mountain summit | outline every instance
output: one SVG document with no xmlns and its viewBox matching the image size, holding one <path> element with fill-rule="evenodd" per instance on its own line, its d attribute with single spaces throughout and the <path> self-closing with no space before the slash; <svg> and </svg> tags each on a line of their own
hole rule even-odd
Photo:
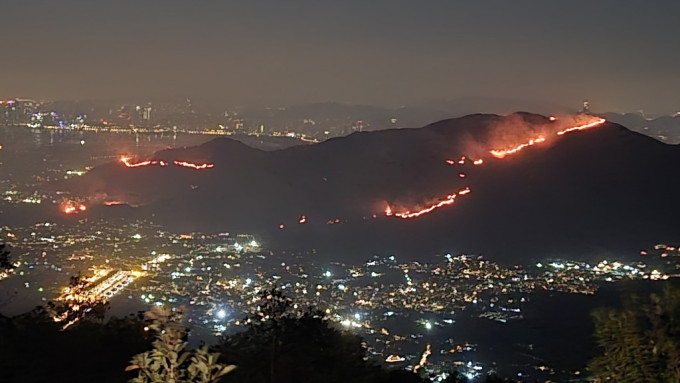
<svg viewBox="0 0 680 383">
<path fill-rule="evenodd" d="M 420 128 L 358 133 L 313 145 L 263 152 L 224 137 L 196 147 L 161 151 L 149 158 L 128 159 L 98 167 L 67 185 L 96 207 L 89 214 L 116 209 L 115 204 L 135 206 L 125 214 L 154 215 L 154 219 L 178 230 L 249 232 L 259 236 L 274 250 L 309 251 L 339 259 L 363 259 L 375 253 L 397 254 L 416 259 L 443 252 L 482 254 L 508 263 L 554 256 L 567 256 L 584 259 L 611 254 L 634 257 L 640 248 L 678 237 L 680 147 L 665 144 L 593 116 L 548 117 L 526 113 L 516 113 L 508 116 L 474 115 L 442 121 Z"/>
</svg>

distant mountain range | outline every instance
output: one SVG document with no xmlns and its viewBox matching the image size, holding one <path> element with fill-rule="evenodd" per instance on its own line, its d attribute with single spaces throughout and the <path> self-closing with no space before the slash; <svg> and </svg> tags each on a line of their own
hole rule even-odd
<svg viewBox="0 0 680 383">
<path fill-rule="evenodd" d="M 299 105 L 285 108 L 253 108 L 243 111 L 242 117 L 252 125 L 262 125 L 272 130 L 293 130 L 321 140 L 331 137 L 346 135 L 358 131 L 370 131 L 397 128 L 408 128 L 419 127 L 433 121 L 468 115 L 474 111 L 483 110 L 489 113 L 506 114 L 516 110 L 530 110 L 545 114 L 558 114 L 575 113 L 575 110 L 547 102 L 484 97 L 464 97 L 454 100 L 432 100 L 426 103 L 398 108 L 386 108 L 363 105 L 352 105 L 330 102 Z M 680 115 L 647 118 L 640 113 L 628 113 L 622 114 L 609 112 L 601 114 L 610 121 L 627 127 L 632 130 L 672 144 L 680 143 Z"/>
<path fill-rule="evenodd" d="M 509 263 L 560 256 L 587 259 L 609 256 L 634 258 L 641 248 L 663 241 L 678 241 L 680 208 L 680 147 L 659 142 L 613 123 L 605 123 L 560 135 L 556 132 L 590 123 L 593 116 L 561 117 L 556 122 L 538 114 L 518 113 L 506 116 L 474 115 L 441 121 L 421 128 L 358 133 L 316 144 L 265 152 L 224 137 L 196 147 L 161 151 L 149 158 L 139 158 L 98 166 L 84 176 L 61 185 L 89 201 L 89 215 L 137 215 L 151 218 L 178 231 L 245 232 L 257 235 L 273 251 L 312 251 L 323 257 L 345 260 L 362 260 L 375 253 L 423 259 L 441 252 L 486 254 L 489 258 Z M 489 153 L 491 149 L 519 150 L 500 159 Z M 413 213 L 430 207 L 433 211 L 407 220 L 397 215 Z"/>
<path fill-rule="evenodd" d="M 485 97 L 463 97 L 451 100 L 431 100 L 417 104 L 394 108 L 365 105 L 353 105 L 335 102 L 323 102 L 290 106 L 291 107 L 245 108 L 240 115 L 250 126 L 265 126 L 267 131 L 282 131 L 289 130 L 303 133 L 308 136 L 321 140 L 331 137 L 343 136 L 358 131 L 371 131 L 387 129 L 420 127 L 433 121 L 462 116 L 481 110 L 490 113 L 507 114 L 517 110 L 533 110 L 542 113 L 567 113 L 573 111 L 555 104 L 540 101 Z"/>
<path fill-rule="evenodd" d="M 613 122 L 623 125 L 634 131 L 653 137 L 667 143 L 674 144 L 680 143 L 680 113 L 672 116 L 662 116 L 654 118 L 647 118 L 639 113 L 628 113 L 624 114 L 612 113 L 604 113 L 602 116 Z"/>
</svg>

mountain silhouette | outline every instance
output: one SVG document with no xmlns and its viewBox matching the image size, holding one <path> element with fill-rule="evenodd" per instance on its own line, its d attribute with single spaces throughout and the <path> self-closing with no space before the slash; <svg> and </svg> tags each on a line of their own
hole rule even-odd
<svg viewBox="0 0 680 383">
<path fill-rule="evenodd" d="M 78 179 L 71 180 L 64 186 L 90 200 L 90 214 L 121 214 L 148 217 L 177 231 L 244 232 L 255 234 L 273 251 L 312 252 L 317 256 L 345 260 L 362 260 L 373 254 L 394 254 L 408 258 L 426 259 L 436 253 L 474 253 L 509 264 L 560 256 L 588 260 L 608 256 L 635 258 L 641 249 L 659 242 L 677 240 L 680 209 L 680 147 L 668 145 L 612 123 L 556 136 L 558 129 L 582 124 L 583 117 L 560 117 L 556 122 L 536 114 L 516 113 L 508 116 L 474 115 L 437 122 L 421 128 L 356 133 L 317 144 L 264 152 L 227 138 L 219 138 L 199 146 L 158 152 L 150 158 L 133 160 L 164 161 L 168 166 L 151 165 L 129 168 L 119 162 L 99 166 Z M 539 135 L 547 140 L 501 159 L 488 154 L 491 148 L 510 148 Z M 415 212 L 443 201 L 456 192 L 455 203 L 446 203 L 426 214 L 408 220 L 384 213 L 388 206 L 395 212 Z M 173 165 L 173 160 L 214 166 L 200 170 Z M 103 206 L 114 201 L 135 207 Z M 483 165 L 472 164 L 481 158 Z M 464 156 L 463 166 L 457 163 Z"/>
</svg>

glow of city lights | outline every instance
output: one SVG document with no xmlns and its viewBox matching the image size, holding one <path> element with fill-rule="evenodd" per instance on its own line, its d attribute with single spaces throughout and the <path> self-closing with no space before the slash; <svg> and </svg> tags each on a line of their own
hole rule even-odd
<svg viewBox="0 0 680 383">
<path fill-rule="evenodd" d="M 385 362 L 389 363 L 393 363 L 402 362 L 406 360 L 404 357 L 397 355 L 392 355 L 394 354 L 390 355 L 386 358 Z"/>
<path fill-rule="evenodd" d="M 413 370 L 415 372 L 420 369 L 424 367 L 427 363 L 427 359 L 431 354 L 431 346 L 429 343 L 422 355 L 418 365 L 415 366 Z"/>
</svg>

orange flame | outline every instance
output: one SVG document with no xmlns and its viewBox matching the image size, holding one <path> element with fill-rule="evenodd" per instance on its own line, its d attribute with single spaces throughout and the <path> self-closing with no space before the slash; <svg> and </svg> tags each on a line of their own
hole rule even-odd
<svg viewBox="0 0 680 383">
<path fill-rule="evenodd" d="M 152 161 L 151 160 L 141 161 L 143 162 L 133 163 L 131 162 L 131 158 L 126 156 L 122 156 L 120 159 L 120 163 L 121 161 L 125 166 L 129 168 L 133 168 L 145 166 L 152 165 Z"/>
<path fill-rule="evenodd" d="M 393 213 L 390 206 L 386 207 L 385 214 L 387 216 L 395 215 L 394 216 L 402 219 L 406 219 L 415 218 L 429 213 L 439 208 L 446 206 L 451 205 L 455 203 L 456 197 L 464 195 L 470 193 L 471 189 L 467 187 L 455 193 L 451 194 L 431 205 L 418 211 L 412 212 L 408 210 L 403 212 Z"/>
<path fill-rule="evenodd" d="M 176 165 L 184 167 L 191 168 L 198 170 L 209 169 L 214 167 L 214 164 L 210 163 L 197 164 L 184 161 L 178 161 L 176 160 L 172 162 Z"/>
<path fill-rule="evenodd" d="M 385 209 L 384 214 L 389 217 L 393 216 L 404 219 L 415 218 L 429 213 L 439 208 L 454 204 L 457 197 L 463 196 L 472 192 L 469 186 L 455 193 L 450 194 L 430 205 L 417 211 L 413 211 L 408 210 L 400 212 L 394 212 L 392 207 L 388 205 Z M 526 148 L 547 141 L 546 136 L 540 135 L 514 147 L 490 150 L 489 153 L 493 156 L 500 159 L 513 154 L 517 153 Z M 602 118 L 598 119 L 589 123 L 569 128 L 556 132 L 557 135 L 563 135 L 570 132 L 578 131 L 588 129 L 602 124 L 607 121 Z M 458 160 L 446 159 L 445 162 L 449 165 L 464 165 L 468 158 L 462 155 Z M 477 159 L 469 159 L 473 165 L 480 166 L 484 164 L 484 160 L 481 158 Z M 458 172 L 458 178 L 466 178 L 466 173 Z M 556 117 L 550 115 L 549 120 L 552 122 L 557 121 Z"/>
<path fill-rule="evenodd" d="M 593 122 L 586 124 L 577 126 L 562 130 L 557 132 L 557 135 L 563 135 L 571 132 L 583 130 L 598 126 L 606 122 L 606 119 L 602 118 L 599 118 L 599 119 Z"/>
<path fill-rule="evenodd" d="M 544 136 L 540 136 L 535 138 L 531 139 L 526 143 L 521 144 L 513 148 L 505 149 L 499 149 L 491 150 L 490 152 L 494 157 L 499 158 L 503 158 L 509 155 L 514 154 L 522 150 L 527 147 L 532 146 L 538 143 L 544 142 L 546 140 Z"/>
<path fill-rule="evenodd" d="M 162 167 L 168 166 L 168 163 L 162 160 L 147 160 L 135 163 L 131 161 L 131 157 L 125 156 L 121 156 L 119 161 L 129 168 L 133 168 L 158 165 Z M 174 160 L 173 163 L 178 166 L 196 169 L 197 170 L 209 169 L 214 167 L 214 164 L 208 163 L 199 164 L 183 161 Z"/>
<path fill-rule="evenodd" d="M 62 212 L 68 215 L 75 214 L 82 212 L 85 212 L 87 209 L 86 205 L 79 203 L 69 202 L 62 208 Z"/>
</svg>

